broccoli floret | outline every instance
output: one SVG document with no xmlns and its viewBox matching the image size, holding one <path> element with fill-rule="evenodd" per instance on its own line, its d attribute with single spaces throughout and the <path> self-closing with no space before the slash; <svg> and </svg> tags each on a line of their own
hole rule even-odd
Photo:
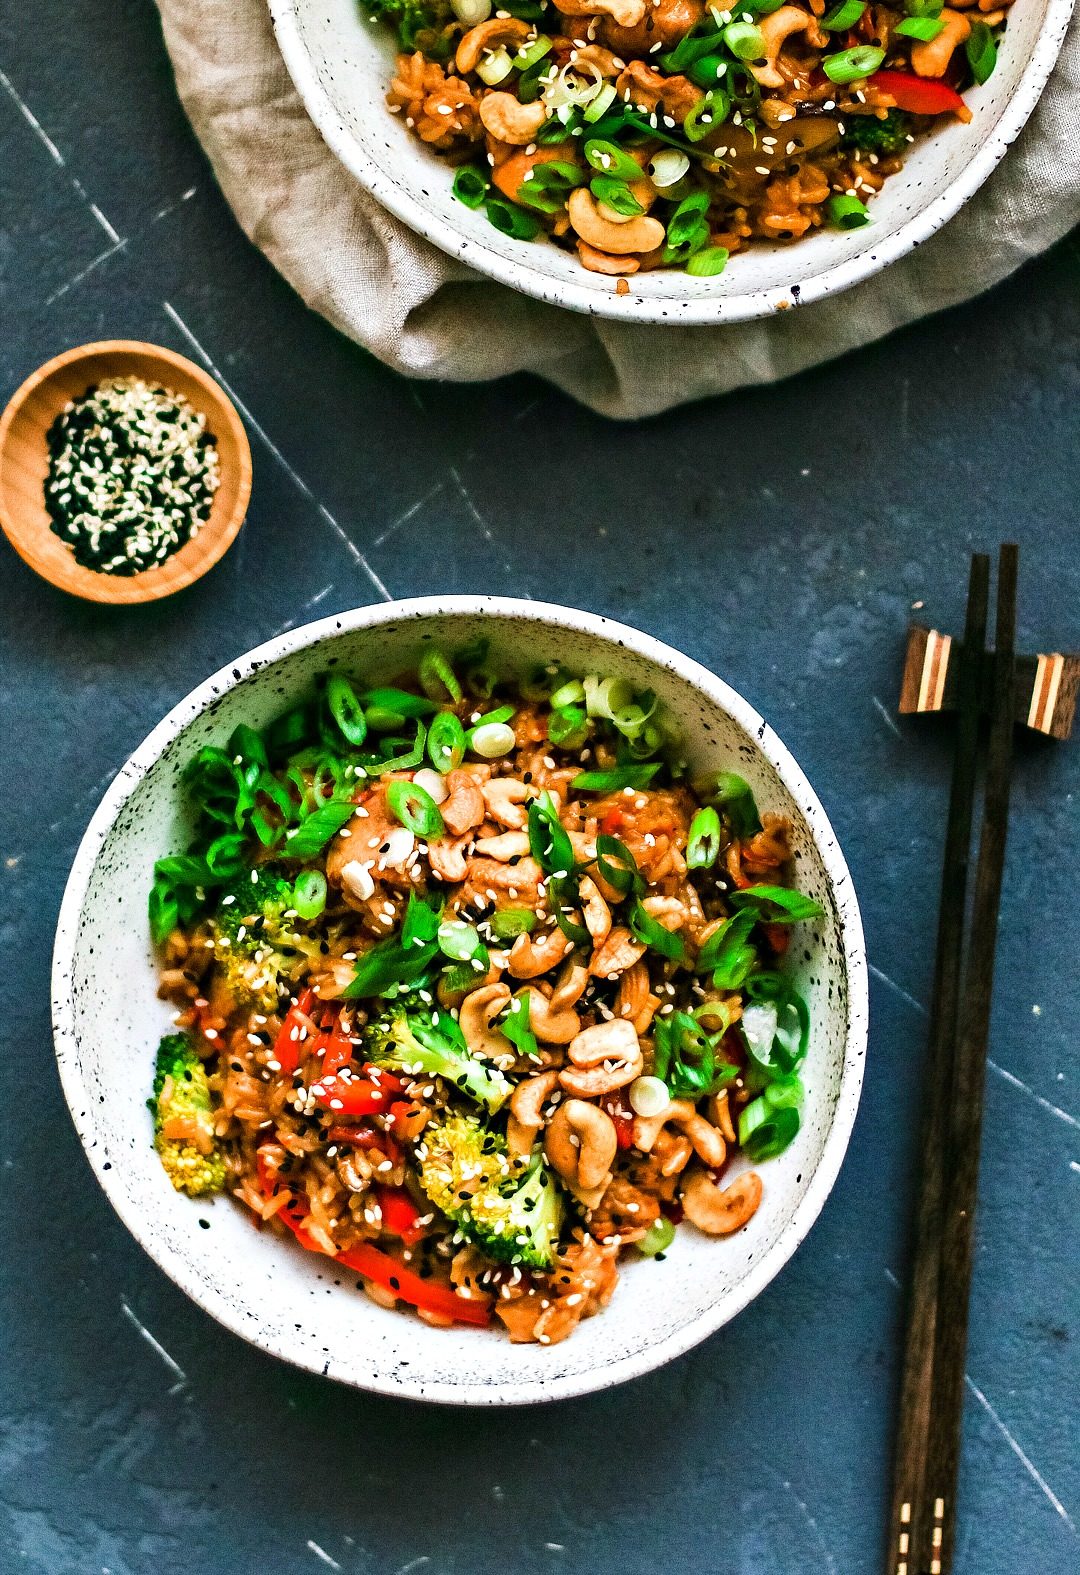
<svg viewBox="0 0 1080 1575">
<path fill-rule="evenodd" d="M 469 1055 L 463 1041 L 459 1044 L 428 1015 L 398 1007 L 391 1015 L 375 1022 L 365 1032 L 366 1057 L 375 1064 L 417 1075 L 439 1076 L 492 1112 L 498 1111 L 512 1094 L 512 1085 L 499 1070 Z"/>
<path fill-rule="evenodd" d="M 454 1115 L 423 1132 L 420 1182 L 433 1203 L 454 1221 L 463 1235 L 494 1260 L 541 1270 L 551 1268 L 563 1219 L 563 1204 L 560 1190 L 538 1154 L 524 1165 L 509 1158 L 503 1136 L 485 1127 L 477 1116 Z"/>
<path fill-rule="evenodd" d="M 318 942 L 300 933 L 293 904 L 293 885 L 272 866 L 260 866 L 223 889 L 211 925 L 215 956 L 226 989 L 237 1005 L 269 1013 L 277 1008 L 282 981 L 292 982 L 306 957 L 318 952 Z"/>
<path fill-rule="evenodd" d="M 501 1134 L 490 1130 L 473 1113 L 455 1113 L 425 1129 L 418 1154 L 423 1156 L 420 1163 L 420 1177 L 425 1193 L 442 1212 L 456 1221 L 464 1219 L 470 1202 L 477 1193 L 499 1187 L 511 1179 L 514 1169 Z"/>
<path fill-rule="evenodd" d="M 846 118 L 842 145 L 859 151 L 888 156 L 908 148 L 912 125 L 911 116 L 895 108 L 889 110 L 883 119 L 872 115 L 850 115 Z"/>
<path fill-rule="evenodd" d="M 562 1195 L 551 1173 L 537 1154 L 531 1162 L 524 1176 L 510 1193 L 484 1192 L 470 1204 L 468 1233 L 479 1248 L 494 1259 L 536 1269 L 548 1269 L 552 1265 L 563 1219 Z"/>
<path fill-rule="evenodd" d="M 154 1143 L 161 1162 L 174 1188 L 196 1198 L 222 1190 L 226 1173 L 224 1157 L 215 1139 L 212 1108 L 205 1068 L 186 1034 L 164 1036 L 158 1048 L 152 1098 L 148 1103 L 154 1117 Z"/>
</svg>

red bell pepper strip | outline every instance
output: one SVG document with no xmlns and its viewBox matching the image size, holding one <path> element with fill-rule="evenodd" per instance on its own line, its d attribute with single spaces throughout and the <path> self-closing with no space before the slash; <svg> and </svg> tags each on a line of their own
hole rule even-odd
<svg viewBox="0 0 1080 1575">
<path fill-rule="evenodd" d="M 940 80 L 923 78 L 911 73 L 887 69 L 875 72 L 868 80 L 868 84 L 888 94 L 900 110 L 923 115 L 936 115 L 963 109 L 964 101 L 960 93 Z"/>
<path fill-rule="evenodd" d="M 342 1116 L 362 1116 L 385 1112 L 402 1091 L 402 1084 L 396 1077 L 375 1067 L 366 1067 L 371 1074 L 368 1078 L 334 1076 L 329 1078 L 323 1077 L 311 1085 L 311 1092 L 322 1105 Z"/>
<path fill-rule="evenodd" d="M 444 1284 L 426 1279 L 402 1266 L 395 1258 L 366 1242 L 339 1254 L 335 1260 L 391 1292 L 402 1300 L 421 1309 L 464 1323 L 485 1327 L 491 1320 L 491 1302 L 487 1300 L 465 1298 Z"/>
<path fill-rule="evenodd" d="M 417 1222 L 422 1218 L 421 1211 L 405 1188 L 375 1187 L 375 1195 L 381 1211 L 383 1228 L 390 1234 L 399 1237 L 405 1245 L 412 1245 L 426 1234 L 426 1226 Z"/>
<path fill-rule="evenodd" d="M 406 1268 L 391 1256 L 367 1243 L 362 1244 L 335 1255 L 333 1261 L 384 1287 L 409 1304 L 459 1322 L 483 1326 L 491 1322 L 491 1304 L 489 1299 L 471 1299 L 461 1296 L 444 1284 L 426 1279 Z M 306 1249 L 329 1257 L 311 1236 L 306 1226 L 307 1201 L 294 1197 L 276 1213 Z"/>
<path fill-rule="evenodd" d="M 313 989 L 305 988 L 287 1013 L 274 1045 L 274 1057 L 284 1075 L 291 1075 L 299 1066 L 305 1046 L 314 1026 L 311 1020 L 311 1014 L 317 1004 L 317 998 Z"/>
<path fill-rule="evenodd" d="M 319 1081 L 323 1082 L 351 1063 L 353 1058 L 354 1048 L 350 1035 L 339 1019 L 335 1022 L 330 1030 L 320 1033 L 314 1043 L 313 1052 L 319 1060 L 320 1069 Z"/>
<path fill-rule="evenodd" d="M 401 1149 L 389 1134 L 369 1125 L 355 1124 L 339 1124 L 331 1127 L 327 1134 L 327 1140 L 330 1145 L 342 1145 L 351 1146 L 365 1150 L 376 1147 L 394 1164 L 399 1163 L 402 1156 Z"/>
<path fill-rule="evenodd" d="M 616 806 L 608 810 L 600 821 L 600 831 L 606 835 L 615 835 L 624 825 L 625 818 L 623 810 Z"/>
<path fill-rule="evenodd" d="M 618 1150 L 628 1150 L 633 1145 L 633 1112 L 627 1100 L 623 1098 L 625 1090 L 619 1090 L 601 1099 L 601 1105 L 611 1119 L 615 1127 Z"/>
</svg>

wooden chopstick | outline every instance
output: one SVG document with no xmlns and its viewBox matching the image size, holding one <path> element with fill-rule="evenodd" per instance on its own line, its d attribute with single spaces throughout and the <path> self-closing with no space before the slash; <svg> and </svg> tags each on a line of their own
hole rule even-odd
<svg viewBox="0 0 1080 1575">
<path fill-rule="evenodd" d="M 939 1271 L 932 1401 L 925 1485 L 925 1506 L 930 1509 L 929 1575 L 945 1575 L 951 1568 L 955 1538 L 956 1492 L 959 1464 L 969 1303 L 984 1091 L 999 910 L 1007 835 L 1014 728 L 1014 671 L 1018 548 L 1012 543 L 1002 547 L 999 557 L 991 718 L 984 811 L 974 889 L 971 930 L 952 1079 L 941 1254 Z"/>
<path fill-rule="evenodd" d="M 921 1177 L 914 1236 L 914 1256 L 902 1374 L 887 1566 L 888 1575 L 914 1575 L 915 1529 L 925 1524 L 925 1475 L 931 1415 L 939 1272 L 941 1258 L 945 1144 L 960 993 L 963 934 L 980 727 L 981 683 L 985 651 L 990 559 L 981 553 L 972 558 L 956 702 L 959 714 L 942 873 L 921 1151 Z"/>
</svg>

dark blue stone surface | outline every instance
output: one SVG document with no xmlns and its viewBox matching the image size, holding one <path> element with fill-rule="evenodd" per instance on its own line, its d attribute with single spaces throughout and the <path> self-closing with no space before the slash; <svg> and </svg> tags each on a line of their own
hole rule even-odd
<svg viewBox="0 0 1080 1575">
<path fill-rule="evenodd" d="M 165 604 L 117 614 L 64 599 L 3 548 L 0 582 L 0 940 L 5 985 L 0 1072 L 0 1570 L 38 1575 L 251 1575 L 335 1568 L 358 1575 L 861 1575 L 881 1569 L 888 1461 L 948 758 L 940 729 L 893 720 L 904 633 L 913 605 L 943 628 L 959 624 L 968 551 L 1014 535 L 1022 545 L 1021 639 L 1032 650 L 1080 645 L 1080 558 L 1077 529 L 1080 274 L 1076 236 L 989 296 L 783 386 L 746 392 L 633 427 L 609 426 L 532 380 L 469 389 L 404 383 L 312 317 L 238 232 L 176 102 L 153 8 L 144 1 L 1 0 L 0 27 L 0 401 L 46 356 L 93 337 L 144 337 L 211 360 L 249 410 L 256 476 L 249 522 L 226 560 L 199 586 Z M 842 838 L 863 903 L 872 973 L 872 1038 L 862 1110 L 840 1182 L 812 1236 L 772 1288 L 731 1326 L 667 1370 L 608 1394 L 527 1413 L 457 1414 L 365 1397 L 288 1370 L 218 1329 L 157 1271 L 115 1220 L 86 1167 L 61 1097 L 49 1039 L 48 960 L 61 888 L 81 832 L 111 773 L 178 696 L 231 656 L 309 616 L 379 599 L 438 590 L 505 591 L 579 603 L 651 630 L 722 673 L 771 720 L 807 771 Z M 995 1007 L 972 1322 L 958 1571 L 965 1575 L 1071 1575 L 1080 1567 L 1076 1235 L 1080 1172 L 1076 746 L 1024 746 L 1018 761 Z"/>
</svg>

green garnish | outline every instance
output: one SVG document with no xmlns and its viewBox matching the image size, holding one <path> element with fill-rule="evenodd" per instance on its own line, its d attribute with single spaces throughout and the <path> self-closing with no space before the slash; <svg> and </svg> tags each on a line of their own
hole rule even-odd
<svg viewBox="0 0 1080 1575">
<path fill-rule="evenodd" d="M 709 868 L 714 865 L 720 852 L 721 830 L 720 820 L 715 808 L 708 806 L 698 811 L 691 822 L 688 835 L 686 861 L 688 868 Z"/>
<path fill-rule="evenodd" d="M 763 923 L 789 924 L 811 919 L 824 917 L 824 910 L 818 902 L 802 893 L 792 889 L 775 885 L 761 884 L 732 892 L 730 899 L 733 906 L 741 908 L 753 907 Z"/>
<path fill-rule="evenodd" d="M 667 929 L 649 914 L 639 899 L 635 901 L 628 915 L 628 925 L 635 938 L 647 947 L 674 962 L 684 962 L 686 954 L 685 945 L 680 935 Z"/>
<path fill-rule="evenodd" d="M 885 58 L 885 51 L 875 46 L 860 45 L 823 58 L 821 67 L 829 79 L 839 85 L 848 84 L 870 76 L 879 69 Z"/>
<path fill-rule="evenodd" d="M 435 801 L 427 791 L 413 782 L 393 781 L 387 788 L 387 806 L 404 827 L 425 840 L 437 840 L 445 834 L 445 827 L 442 816 Z"/>
<path fill-rule="evenodd" d="M 466 752 L 467 742 L 462 724 L 453 712 L 443 711 L 433 718 L 428 731 L 427 744 L 428 757 L 436 770 L 445 775 L 460 766 Z"/>
<path fill-rule="evenodd" d="M 991 29 L 985 22 L 978 21 L 972 24 L 970 34 L 965 44 L 967 59 L 976 83 L 980 85 L 984 84 L 992 74 L 997 64 L 997 48 Z"/>
<path fill-rule="evenodd" d="M 838 228 L 849 230 L 862 227 L 872 222 L 866 205 L 859 199 L 849 194 L 832 194 L 825 203 L 826 215 L 831 223 Z"/>
<path fill-rule="evenodd" d="M 622 765 L 606 770 L 595 770 L 581 773 L 572 780 L 571 787 L 574 791 L 606 793 L 614 792 L 629 788 L 638 790 L 647 788 L 661 767 L 661 762 Z"/>
</svg>

